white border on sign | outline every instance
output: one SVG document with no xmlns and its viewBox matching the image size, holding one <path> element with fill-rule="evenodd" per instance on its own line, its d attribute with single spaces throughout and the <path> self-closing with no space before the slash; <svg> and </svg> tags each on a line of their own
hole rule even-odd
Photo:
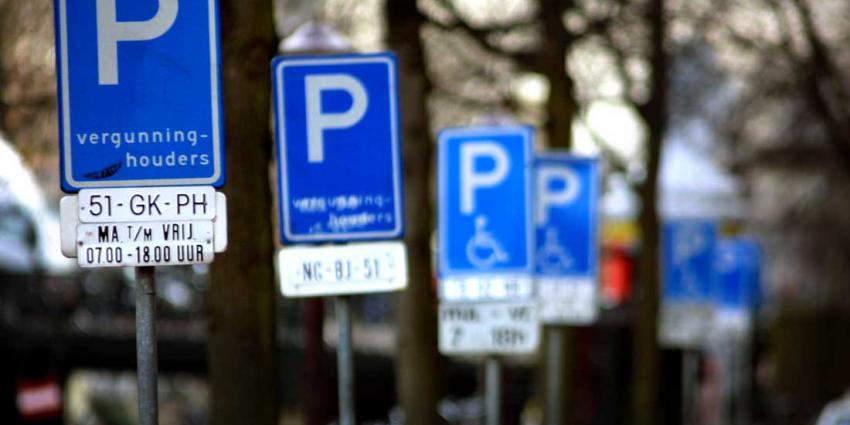
<svg viewBox="0 0 850 425">
<path fill-rule="evenodd" d="M 137 186 L 207 185 L 211 185 L 221 178 L 222 172 L 221 137 L 220 132 L 221 128 L 219 104 L 219 81 L 217 16 L 215 0 L 208 0 L 211 87 L 213 163 L 214 169 L 213 176 L 206 178 L 123 180 L 99 181 L 76 181 L 73 176 L 71 150 L 72 143 L 71 132 L 70 98 L 68 60 L 69 51 L 68 46 L 67 0 L 59 0 L 60 38 L 60 49 L 57 53 L 61 60 L 61 67 L 60 82 L 62 97 L 63 141 L 64 172 L 67 183 L 76 189 Z"/>
<path fill-rule="evenodd" d="M 534 253 L 536 249 L 535 228 L 533 221 L 533 173 L 534 157 L 532 151 L 532 131 L 531 127 L 519 125 L 509 126 L 489 126 L 445 129 L 440 132 L 438 138 L 439 157 L 438 162 L 438 238 L 439 260 L 438 269 L 440 277 L 478 275 L 485 273 L 489 275 L 520 274 L 532 275 L 534 271 Z M 527 262 L 524 267 L 509 269 L 496 269 L 491 271 L 469 270 L 462 270 L 458 271 L 448 268 L 448 262 L 446 244 L 449 232 L 447 214 L 447 202 L 442 202 L 441 197 L 448 193 L 447 171 L 448 161 L 448 153 L 447 144 L 453 137 L 498 137 L 518 134 L 522 135 L 524 146 L 524 155 L 523 162 L 525 178 L 526 233 L 527 251 Z"/>
<path fill-rule="evenodd" d="M 276 65 L 275 73 L 277 77 L 276 100 L 278 108 L 277 126 L 278 132 L 278 177 L 281 193 L 280 204 L 282 219 L 280 224 L 286 239 L 291 242 L 318 242 L 330 240 L 354 240 L 392 238 L 398 237 L 402 230 L 402 207 L 401 184 L 398 126 L 398 106 L 395 62 L 386 54 L 366 54 L 362 56 L 350 56 L 319 58 L 287 58 Z M 395 227 L 389 231 L 332 233 L 293 234 L 289 228 L 290 219 L 289 212 L 289 180 L 286 158 L 286 145 L 285 108 L 283 82 L 284 68 L 301 66 L 361 64 L 364 63 L 383 63 L 387 65 L 390 103 L 391 145 L 395 223 Z"/>
</svg>

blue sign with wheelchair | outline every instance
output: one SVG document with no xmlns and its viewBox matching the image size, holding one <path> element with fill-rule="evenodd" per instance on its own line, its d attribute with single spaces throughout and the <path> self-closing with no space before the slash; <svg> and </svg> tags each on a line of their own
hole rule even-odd
<svg viewBox="0 0 850 425">
<path fill-rule="evenodd" d="M 218 10 L 216 0 L 181 1 L 177 0 L 91 0 L 85 1 L 55 0 L 58 80 L 61 183 L 63 191 L 74 192 L 84 188 L 183 185 L 223 185 L 225 173 L 220 84 Z"/>
<path fill-rule="evenodd" d="M 539 276 L 564 277 L 596 277 L 598 266 L 598 221 L 597 217 L 599 189 L 598 160 L 592 158 L 582 158 L 563 153 L 551 153 L 536 156 L 536 197 L 535 220 L 537 250 L 536 251 L 535 274 Z"/>
<path fill-rule="evenodd" d="M 701 219 L 675 219 L 664 222 L 662 235 L 663 293 L 665 301 L 704 302 L 709 302 L 712 295 L 712 289 L 715 276 L 715 257 L 717 238 L 717 226 L 714 221 Z"/>
<path fill-rule="evenodd" d="M 721 240 L 717 245 L 716 266 L 716 284 L 714 290 L 715 304 L 718 308 L 749 311 L 758 307 L 761 297 L 761 263 L 762 259 L 761 248 L 755 240 L 747 238 L 734 238 Z"/>
<path fill-rule="evenodd" d="M 277 57 L 273 63 L 274 103 L 281 240 L 286 243 L 311 243 L 393 239 L 401 237 L 403 232 L 403 189 L 400 146 L 397 66 L 395 57 L 392 53 Z"/>
<path fill-rule="evenodd" d="M 533 160 L 532 151 L 533 129 L 523 126 L 487 127 L 443 130 L 439 136 L 439 268 L 441 276 L 474 274 L 531 273 L 533 264 L 532 191 L 531 181 Z"/>
</svg>

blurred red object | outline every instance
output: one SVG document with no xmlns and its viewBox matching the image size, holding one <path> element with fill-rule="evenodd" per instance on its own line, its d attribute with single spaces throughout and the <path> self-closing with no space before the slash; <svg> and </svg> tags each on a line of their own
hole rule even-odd
<svg viewBox="0 0 850 425">
<path fill-rule="evenodd" d="M 21 418 L 25 421 L 34 421 L 57 417 L 61 415 L 63 407 L 62 400 L 62 390 L 57 380 L 53 378 L 47 378 L 35 380 L 19 380 L 17 388 L 17 407 Z"/>
<path fill-rule="evenodd" d="M 634 257 L 628 248 L 621 247 L 604 247 L 602 254 L 602 264 L 601 268 L 602 284 L 602 305 L 608 307 L 616 307 L 630 300 L 632 291 L 634 270 Z"/>
</svg>

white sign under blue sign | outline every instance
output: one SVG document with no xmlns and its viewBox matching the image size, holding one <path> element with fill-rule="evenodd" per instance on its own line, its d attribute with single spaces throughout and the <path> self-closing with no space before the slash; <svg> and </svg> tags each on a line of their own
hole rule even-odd
<svg viewBox="0 0 850 425">
<path fill-rule="evenodd" d="M 403 234 L 403 207 L 398 98 L 397 66 L 395 56 L 390 53 L 321 56 L 277 57 L 273 64 L 275 125 L 278 152 L 279 206 L 282 241 L 288 243 L 315 243 L 336 241 L 396 239 Z"/>
<path fill-rule="evenodd" d="M 219 38 L 217 1 L 139 0 L 129 1 L 107 0 L 85 1 L 55 0 L 59 103 L 62 189 L 72 193 L 85 188 L 186 185 L 222 185 L 224 181 L 223 140 L 219 67 Z"/>
</svg>

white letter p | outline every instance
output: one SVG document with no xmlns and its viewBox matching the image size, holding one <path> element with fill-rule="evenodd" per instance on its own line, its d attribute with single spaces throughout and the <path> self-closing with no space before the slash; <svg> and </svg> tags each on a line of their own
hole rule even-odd
<svg viewBox="0 0 850 425">
<path fill-rule="evenodd" d="M 116 14 L 116 0 L 97 0 L 97 32 L 99 85 L 115 85 L 119 84 L 118 71 L 118 41 L 142 41 L 151 40 L 159 37 L 169 30 L 175 22 L 178 12 L 178 0 L 158 0 L 159 6 L 157 14 L 148 21 L 138 21 L 118 22 Z"/>
<path fill-rule="evenodd" d="M 580 180 L 577 174 L 569 168 L 556 166 L 540 166 L 537 171 L 537 202 L 536 221 L 537 225 L 542 225 L 548 223 L 549 211 L 552 206 L 563 206 L 571 203 L 579 196 L 579 190 Z M 560 181 L 563 186 L 561 190 L 553 190 L 551 187 L 553 182 Z"/>
<path fill-rule="evenodd" d="M 501 183 L 506 177 L 511 166 L 510 158 L 504 148 L 495 142 L 484 141 L 473 143 L 466 143 L 462 145 L 460 150 L 461 162 L 460 166 L 461 170 L 461 213 L 466 214 L 472 214 L 475 210 L 475 192 L 480 188 L 492 187 Z M 488 158 L 494 162 L 493 169 L 485 173 L 479 173 L 475 171 L 475 161 L 479 158 Z"/>
<path fill-rule="evenodd" d="M 329 74 L 327 75 L 313 75 L 305 77 L 305 95 L 306 99 L 308 159 L 308 163 L 320 163 L 324 161 L 324 140 L 323 135 L 325 129 L 339 129 L 348 128 L 359 122 L 365 114 L 368 104 L 368 95 L 364 86 L 358 79 L 346 74 Z M 322 91 L 337 90 L 347 92 L 351 97 L 352 103 L 349 109 L 344 112 L 324 113 L 322 105 Z"/>
</svg>

